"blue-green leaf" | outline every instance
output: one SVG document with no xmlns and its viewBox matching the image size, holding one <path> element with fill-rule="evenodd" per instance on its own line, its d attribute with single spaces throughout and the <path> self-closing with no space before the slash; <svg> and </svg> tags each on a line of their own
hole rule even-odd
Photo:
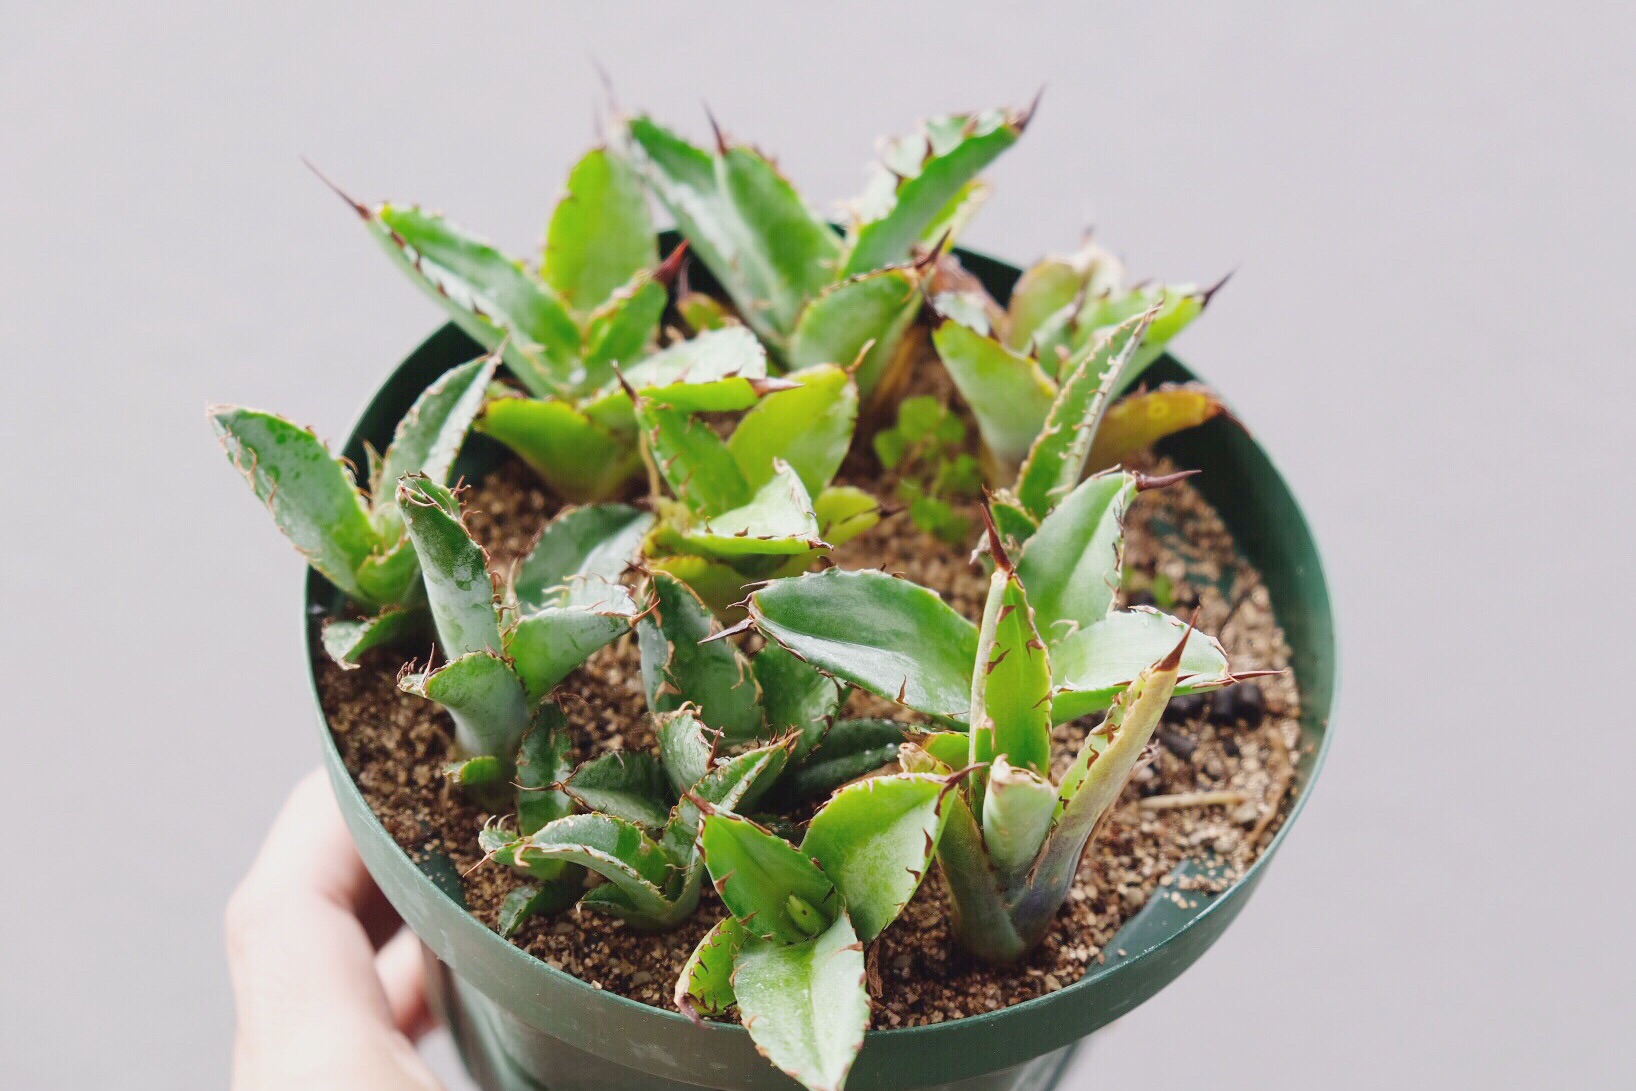
<svg viewBox="0 0 1636 1091">
<path fill-rule="evenodd" d="M 1058 642 L 1053 649 L 1053 718 L 1058 724 L 1105 708 L 1147 667 L 1165 655 L 1187 628 L 1180 620 L 1144 606 L 1126 611 L 1116 612 Z M 1187 645 L 1180 664 L 1181 678 L 1175 689 L 1178 695 L 1220 688 L 1234 681 L 1224 649 L 1217 641 L 1196 633 Z"/>
<path fill-rule="evenodd" d="M 258 498 L 266 504 L 276 523 L 309 564 L 345 593 L 358 601 L 375 602 L 360 586 L 354 572 L 379 545 L 377 535 L 348 468 L 333 457 L 313 433 L 272 414 L 234 407 L 223 407 L 211 411 L 212 424 L 230 460 L 245 477 Z"/>
<path fill-rule="evenodd" d="M 844 912 L 819 935 L 788 946 L 747 937 L 738 954 L 732 984 L 743 1021 L 756 1045 L 774 1065 L 813 1091 L 839 1091 L 864 1040 L 869 1018 L 869 997 L 866 989 L 864 952 Z"/>
<path fill-rule="evenodd" d="M 1023 547 L 1016 569 L 1027 589 L 1042 635 L 1052 645 L 1105 617 L 1112 608 L 1121 577 L 1123 545 L 1123 518 L 1137 492 L 1137 479 L 1128 473 L 1110 472 L 1085 479 L 1045 517 Z"/>
<path fill-rule="evenodd" d="M 398 486 L 398 505 L 421 564 L 429 604 L 443 652 L 452 658 L 476 651 L 503 652 L 492 580 L 483 550 L 469 536 L 459 518 L 455 500 L 446 489 L 421 475 L 403 477 Z"/>
<path fill-rule="evenodd" d="M 963 720 L 969 710 L 971 673 L 977 650 L 977 629 L 932 591 L 881 572 L 833 569 L 792 579 L 779 579 L 755 591 L 748 600 L 749 613 L 759 630 L 817 668 L 884 697 L 930 714 Z"/>
<path fill-rule="evenodd" d="M 575 313 L 584 316 L 604 304 L 615 291 L 658 260 L 654 229 L 649 213 L 647 195 L 636 172 L 626 160 L 599 147 L 587 153 L 570 171 L 564 197 L 555 208 L 548 228 L 541 266 L 542 278 Z"/>
</svg>

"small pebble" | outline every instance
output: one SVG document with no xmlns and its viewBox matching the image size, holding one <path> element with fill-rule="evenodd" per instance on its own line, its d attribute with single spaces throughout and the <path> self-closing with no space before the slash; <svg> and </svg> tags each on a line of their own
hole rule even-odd
<svg viewBox="0 0 1636 1091">
<path fill-rule="evenodd" d="M 1168 727 L 1161 727 L 1157 732 L 1160 742 L 1165 748 L 1177 757 L 1183 760 L 1189 760 L 1197 748 L 1198 744 L 1196 740 L 1187 734 Z"/>
<path fill-rule="evenodd" d="M 1188 722 L 1200 718 L 1206 710 L 1207 695 L 1203 694 L 1189 694 L 1171 699 L 1165 711 L 1164 719 L 1171 722 Z"/>
</svg>

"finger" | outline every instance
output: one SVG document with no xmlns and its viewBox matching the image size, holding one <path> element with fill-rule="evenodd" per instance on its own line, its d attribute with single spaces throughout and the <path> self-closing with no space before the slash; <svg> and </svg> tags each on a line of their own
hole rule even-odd
<svg viewBox="0 0 1636 1091">
<path fill-rule="evenodd" d="M 375 971 L 373 942 L 356 913 L 377 897 L 321 773 L 303 779 L 277 818 L 254 865 L 229 904 L 228 954 L 242 1021 L 286 1028 L 326 1017 L 360 1018 L 385 1023 L 391 1014 Z M 323 1012 L 313 1001 L 323 998 Z"/>
<path fill-rule="evenodd" d="M 435 1027 L 436 1020 L 429 1004 L 427 984 L 427 967 L 420 939 L 407 929 L 403 929 L 383 946 L 376 958 L 376 970 L 393 1019 L 399 1031 L 413 1042 Z"/>
</svg>

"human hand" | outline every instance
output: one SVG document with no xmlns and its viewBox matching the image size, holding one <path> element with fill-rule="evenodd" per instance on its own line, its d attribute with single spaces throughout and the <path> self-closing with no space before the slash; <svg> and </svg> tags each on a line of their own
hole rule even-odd
<svg viewBox="0 0 1636 1091">
<path fill-rule="evenodd" d="M 254 864 L 231 897 L 226 916 L 227 952 L 238 1012 L 232 1083 L 234 1091 L 439 1091 L 441 1085 L 416 1052 L 413 1042 L 431 1026 L 419 940 L 405 929 L 368 874 L 353 845 L 321 769 L 301 780 L 278 816 Z"/>
</svg>

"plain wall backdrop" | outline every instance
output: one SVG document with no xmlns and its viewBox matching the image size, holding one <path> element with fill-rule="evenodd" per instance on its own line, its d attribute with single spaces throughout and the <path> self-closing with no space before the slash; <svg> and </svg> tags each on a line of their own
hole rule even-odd
<svg viewBox="0 0 1636 1091">
<path fill-rule="evenodd" d="M 1344 662 L 1335 743 L 1312 803 L 1247 912 L 1192 973 L 1104 1034 L 1074 1070 L 1073 1087 L 1628 1087 L 1632 1078 L 1631 779 L 1631 531 L 1636 155 L 1631 6 L 1472 5 L 700 4 L 3 3 L 0 9 L 0 426 L 5 471 L 0 722 L 11 764 L 0 799 L 9 864 L 0 891 L 0 1083 L 12 1088 L 207 1088 L 225 1083 L 233 1015 L 220 948 L 222 904 L 289 784 L 318 758 L 297 623 L 300 564 L 214 446 L 202 410 L 216 400 L 277 409 L 337 440 L 385 371 L 441 321 L 298 161 L 305 154 L 360 196 L 423 200 L 520 254 L 533 246 L 569 163 L 591 142 L 601 63 L 626 107 L 650 110 L 702 138 L 705 101 L 731 132 L 771 150 L 810 199 L 824 205 L 857 191 L 875 139 L 927 114 L 1046 97 L 1027 137 L 990 172 L 995 192 L 964 241 L 1020 263 L 1073 245 L 1089 225 L 1140 273 L 1200 281 L 1239 273 L 1177 351 L 1219 387 L 1284 468 L 1313 521 L 1336 593 Z"/>
</svg>

